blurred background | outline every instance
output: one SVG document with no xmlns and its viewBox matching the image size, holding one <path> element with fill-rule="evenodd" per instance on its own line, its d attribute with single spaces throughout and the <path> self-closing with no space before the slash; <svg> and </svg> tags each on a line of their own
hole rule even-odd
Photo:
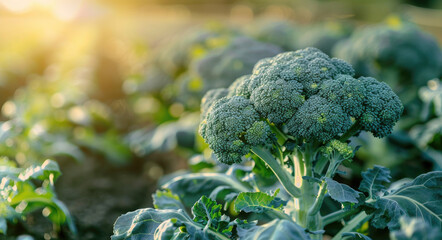
<svg viewBox="0 0 442 240">
<path fill-rule="evenodd" d="M 0 175 L 2 179 L 0 210 L 0 239 L 107 239 L 112 233 L 112 224 L 119 215 L 139 208 L 152 206 L 151 196 L 160 178 L 176 171 L 209 171 L 215 164 L 210 151 L 197 134 L 200 100 L 209 89 L 229 86 L 236 78 L 248 73 L 259 59 L 287 51 L 313 46 L 332 56 L 347 60 L 355 67 L 357 75 L 372 76 L 389 84 L 399 95 L 405 106 L 405 113 L 394 134 L 389 139 L 379 140 L 364 134 L 358 141 L 367 147 L 361 148 L 355 161 L 346 165 L 348 174 L 343 181 L 357 183 L 360 171 L 375 164 L 396 168 L 391 172 L 395 179 L 411 177 L 442 166 L 442 90 L 439 79 L 442 74 L 442 55 L 439 46 L 442 41 L 442 1 L 434 0 L 337 0 L 333 1 L 319 0 L 214 0 L 0 0 Z"/>
</svg>

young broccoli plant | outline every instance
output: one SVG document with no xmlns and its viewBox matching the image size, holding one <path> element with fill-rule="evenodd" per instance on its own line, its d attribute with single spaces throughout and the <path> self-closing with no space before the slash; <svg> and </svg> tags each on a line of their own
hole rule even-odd
<svg viewBox="0 0 442 240">
<path fill-rule="evenodd" d="M 219 161 L 228 164 L 242 162 L 242 157 L 250 153 L 256 155 L 268 164 L 288 193 L 297 200 L 298 209 L 294 215 L 298 224 L 311 230 L 317 230 L 321 228 L 319 212 L 328 185 L 326 180 L 333 177 L 340 163 L 344 160 L 352 158 L 353 150 L 345 141 L 363 130 L 371 132 L 377 137 L 383 137 L 390 134 L 403 109 L 401 102 L 388 85 L 370 77 L 353 78 L 354 71 L 350 65 L 342 60 L 330 58 L 325 54 L 314 48 L 308 48 L 300 51 L 283 53 L 275 57 L 261 60 L 255 67 L 252 75 L 241 79 L 231 89 L 230 96 L 215 101 L 207 112 L 200 126 L 200 133 L 213 150 Z M 287 171 L 287 164 L 292 171 Z M 318 179 L 319 183 L 310 179 Z"/>
<path fill-rule="evenodd" d="M 416 217 L 439 229 L 442 225 L 438 204 L 442 204 L 442 172 L 434 172 L 422 175 L 410 182 L 387 190 L 384 184 L 390 182 L 389 169 L 378 166 L 363 173 L 363 179 L 358 191 L 333 179 L 342 162 L 351 160 L 356 150 L 350 144 L 350 138 L 356 136 L 362 131 L 370 132 L 376 137 L 381 138 L 391 133 L 403 110 L 400 100 L 387 84 L 370 77 L 353 78 L 354 69 L 345 61 L 329 57 L 314 47 L 293 52 L 287 52 L 257 62 L 251 75 L 241 77 L 227 89 L 210 90 L 202 102 L 202 120 L 200 126 L 200 133 L 211 149 L 219 162 L 229 165 L 242 162 L 247 159 L 255 162 L 253 169 L 229 171 L 225 174 L 217 173 L 197 173 L 180 176 L 163 185 L 165 193 L 155 196 L 157 209 L 170 209 L 171 204 L 178 209 L 187 209 L 202 196 L 223 202 L 225 213 L 235 217 L 239 213 L 238 219 L 233 221 L 217 212 L 213 214 L 209 202 L 205 207 L 209 222 L 199 221 L 195 215 L 194 222 L 176 224 L 166 231 L 172 237 L 163 239 L 176 239 L 177 234 L 195 232 L 195 222 L 200 225 L 196 227 L 210 239 L 322 239 L 325 226 L 340 220 L 349 220 L 333 239 L 369 238 L 355 231 L 364 223 L 370 221 L 373 227 L 394 230 L 400 227 L 399 221 L 400 217 Z M 148 229 L 158 232 L 165 232 L 158 226 L 167 224 L 165 218 L 130 213 L 119 218 L 115 226 L 113 239 L 127 239 Z M 333 212 L 323 204 L 326 199 L 339 202 L 342 208 Z M 263 184 L 263 180 L 269 173 L 277 178 L 276 184 Z M 146 223 L 147 219 L 154 219 L 157 223 Z M 194 206 L 201 206 L 202 197 Z"/>
</svg>

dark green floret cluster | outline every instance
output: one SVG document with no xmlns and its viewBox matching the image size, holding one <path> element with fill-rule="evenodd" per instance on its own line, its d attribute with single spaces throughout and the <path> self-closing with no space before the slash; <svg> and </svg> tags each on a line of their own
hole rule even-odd
<svg viewBox="0 0 442 240">
<path fill-rule="evenodd" d="M 275 129 L 295 140 L 298 144 L 313 143 L 317 146 L 324 145 L 334 139 L 345 140 L 363 130 L 370 132 L 377 137 L 383 137 L 391 133 L 392 129 L 403 111 L 403 107 L 398 97 L 387 84 L 380 82 L 373 78 L 367 77 L 354 78 L 354 69 L 343 60 L 331 58 L 316 48 L 307 48 L 298 51 L 282 53 L 272 58 L 266 58 L 256 64 L 252 74 L 244 76 L 236 80 L 227 91 L 220 89 L 210 92 L 205 98 L 211 101 L 203 101 L 203 117 L 200 127 L 200 133 L 221 162 L 230 164 L 241 161 L 241 157 L 248 153 L 254 146 L 263 146 L 275 142 Z M 227 94 L 227 96 L 215 99 Z"/>
<path fill-rule="evenodd" d="M 200 132 L 205 138 L 212 148 L 216 150 L 218 158 L 225 163 L 232 164 L 239 159 L 249 151 L 252 145 L 261 145 L 271 138 L 271 132 L 268 125 L 260 123 L 260 117 L 258 113 L 254 108 L 250 100 L 239 96 L 234 96 L 229 98 L 222 98 L 213 104 L 202 123 L 200 128 Z"/>
</svg>

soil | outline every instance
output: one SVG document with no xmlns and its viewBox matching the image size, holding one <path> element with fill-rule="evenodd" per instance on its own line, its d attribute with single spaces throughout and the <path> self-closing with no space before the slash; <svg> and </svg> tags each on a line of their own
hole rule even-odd
<svg viewBox="0 0 442 240">
<path fill-rule="evenodd" d="M 185 160 L 180 158 L 172 153 L 165 153 L 161 154 L 152 154 L 146 159 L 135 159 L 127 166 L 122 167 L 114 166 L 99 157 L 89 159 L 82 163 L 78 163 L 70 161 L 61 161 L 60 166 L 63 174 L 56 183 L 58 198 L 65 203 L 73 216 L 79 234 L 78 239 L 85 240 L 93 240 L 110 239 L 115 221 L 119 216 L 127 212 L 141 208 L 152 207 L 151 195 L 157 189 L 156 180 L 161 175 L 155 174 L 153 176 L 151 168 L 157 168 L 156 173 L 161 172 L 167 174 L 186 167 Z M 59 239 L 71 239 L 71 237 L 65 237 L 59 236 Z"/>
</svg>

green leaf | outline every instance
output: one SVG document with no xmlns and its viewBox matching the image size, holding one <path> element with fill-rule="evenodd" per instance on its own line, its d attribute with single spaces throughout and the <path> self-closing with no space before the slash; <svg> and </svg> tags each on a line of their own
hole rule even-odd
<svg viewBox="0 0 442 240">
<path fill-rule="evenodd" d="M 231 199 L 227 199 L 226 195 L 227 196 L 228 194 L 235 193 L 237 196 L 237 192 L 233 189 L 227 186 L 219 186 L 214 189 L 209 196 L 210 199 L 217 200 L 223 200 L 227 202 Z"/>
<path fill-rule="evenodd" d="M 10 179 L 14 181 L 19 181 L 18 176 L 22 170 L 22 169 L 9 166 L 0 166 L 0 179 L 2 179 L 6 178 Z"/>
<path fill-rule="evenodd" d="M 356 232 L 347 232 L 342 234 L 342 240 L 372 240 L 371 238 L 363 234 Z"/>
<path fill-rule="evenodd" d="M 267 194 L 262 192 L 244 192 L 240 193 L 235 201 L 234 208 L 236 212 L 244 211 L 248 213 L 253 212 L 258 213 L 262 213 L 269 210 L 278 211 L 282 212 L 285 202 L 275 197 L 279 192 L 279 188 L 273 196 Z"/>
<path fill-rule="evenodd" d="M 56 219 L 60 219 L 64 220 L 62 221 L 57 222 L 56 220 L 52 219 L 51 220 L 56 223 L 63 224 L 61 223 L 66 223 L 69 229 L 72 233 L 76 235 L 77 234 L 77 230 L 72 217 L 66 205 L 61 201 L 57 199 L 53 198 L 52 200 L 56 207 L 57 212 Z M 52 213 L 49 217 L 51 218 L 53 216 Z"/>
<path fill-rule="evenodd" d="M 245 231 L 238 231 L 238 234 L 241 240 L 253 240 L 258 239 L 275 240 L 287 239 L 306 240 L 310 240 L 309 234 L 305 230 L 305 229 L 301 227 L 292 221 L 276 219 L 264 225 L 250 228 Z"/>
<path fill-rule="evenodd" d="M 185 239 L 189 239 L 190 237 L 189 233 L 181 231 L 180 225 L 181 227 L 183 224 L 182 222 L 176 219 L 169 219 L 160 224 L 156 229 L 154 233 L 154 239 L 157 240 L 172 240 Z"/>
<path fill-rule="evenodd" d="M 182 210 L 159 210 L 150 208 L 146 208 L 124 214 L 118 218 L 114 225 L 113 235 L 111 236 L 111 240 L 150 240 L 175 239 L 204 240 L 213 239 L 228 240 L 229 238 L 222 233 L 195 222 Z"/>
<path fill-rule="evenodd" d="M 179 197 L 171 192 L 168 188 L 164 190 L 157 190 L 155 194 L 153 194 L 153 203 L 155 208 L 158 209 L 176 209 L 176 210 L 180 209 L 184 209 L 184 207 L 181 202 Z"/>
<path fill-rule="evenodd" d="M 415 217 L 427 223 L 432 226 L 442 229 L 442 172 L 431 172 L 426 174 L 422 174 L 412 181 L 396 189 L 391 193 L 380 197 L 375 203 L 374 206 L 376 210 L 372 221 L 372 225 L 378 228 L 383 228 L 387 225 L 391 230 L 399 226 L 399 220 L 401 216 Z"/>
<path fill-rule="evenodd" d="M 213 219 L 217 219 L 221 217 L 222 213 L 221 212 L 222 208 L 221 204 L 217 204 L 216 201 L 214 201 L 202 195 L 201 199 L 196 202 L 192 208 L 192 212 L 194 216 L 194 221 L 202 224 L 205 225 L 210 221 Z"/>
<path fill-rule="evenodd" d="M 247 234 L 247 232 L 251 229 L 256 227 L 258 222 L 257 220 L 255 221 L 250 221 L 238 219 L 236 219 L 230 223 L 231 226 L 235 226 L 237 234 L 240 236 L 248 235 Z"/>
<path fill-rule="evenodd" d="M 162 186 L 162 188 L 170 189 L 173 193 L 178 195 L 185 207 L 188 208 L 192 207 L 195 202 L 203 196 L 210 196 L 212 192 L 215 189 L 220 186 L 224 186 L 229 187 L 232 191 L 239 192 L 246 192 L 251 190 L 236 179 L 232 177 L 225 174 L 219 173 L 193 173 L 191 174 L 187 174 L 180 176 L 174 178 Z"/>
<path fill-rule="evenodd" d="M 190 168 L 192 172 L 201 172 L 201 170 L 206 169 L 210 169 L 214 168 L 215 165 L 213 161 L 209 161 L 211 160 L 205 158 L 204 155 L 200 154 L 199 155 L 195 155 L 190 158 L 188 162 Z"/>
<path fill-rule="evenodd" d="M 143 239 L 148 240 L 154 240 L 154 234 L 156 230 L 163 222 L 168 220 L 175 219 L 175 221 L 187 222 L 191 221 L 187 215 L 181 210 L 158 210 L 150 208 L 146 208 L 127 213 L 119 217 L 116 221 L 114 225 L 113 235 L 111 236 L 111 240 L 139 240 Z"/>
<path fill-rule="evenodd" d="M 400 219 L 400 223 L 401 229 L 390 232 L 390 238 L 393 240 L 437 240 L 442 239 L 442 232 L 437 227 L 433 227 L 425 222 L 421 221 L 420 219 L 414 218 L 409 218 L 403 217 Z"/>
<path fill-rule="evenodd" d="M 374 168 L 361 173 L 363 179 L 358 189 L 364 192 L 369 193 L 369 197 L 372 199 L 376 198 L 377 195 L 384 192 L 386 188 L 383 184 L 385 183 L 389 183 L 391 178 L 389 169 L 384 167 L 375 165 Z"/>
<path fill-rule="evenodd" d="M 211 228 L 218 232 L 225 234 L 230 235 L 233 227 L 229 226 L 230 220 L 228 217 L 222 214 L 222 205 L 202 195 L 201 199 L 196 202 L 192 208 L 192 213 L 194 216 L 194 221 L 209 228 Z"/>
<path fill-rule="evenodd" d="M 24 172 L 20 173 L 19 178 L 22 181 L 26 181 L 29 179 L 34 179 L 45 180 L 50 178 L 51 173 L 53 177 L 53 181 L 56 181 L 57 179 L 61 174 L 61 172 L 58 165 L 55 161 L 47 159 L 41 166 L 35 166 L 27 168 Z"/>
<path fill-rule="evenodd" d="M 331 198 L 341 203 L 347 202 L 354 203 L 358 203 L 358 199 L 357 199 L 361 193 L 353 189 L 349 186 L 344 184 L 339 183 L 335 181 L 330 178 L 325 178 L 325 180 L 327 184 L 327 191 Z"/>
</svg>

